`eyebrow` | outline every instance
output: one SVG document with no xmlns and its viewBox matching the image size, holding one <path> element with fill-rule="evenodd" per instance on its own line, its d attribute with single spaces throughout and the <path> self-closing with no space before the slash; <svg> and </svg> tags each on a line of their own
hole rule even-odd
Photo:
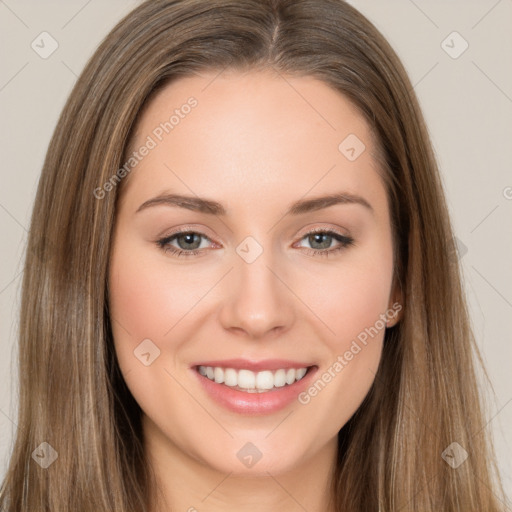
<svg viewBox="0 0 512 512">
<path fill-rule="evenodd" d="M 137 209 L 137 213 L 150 207 L 164 205 L 174 207 L 178 207 L 207 214 L 224 216 L 228 213 L 221 203 L 211 200 L 194 196 L 164 193 L 146 201 Z M 332 206 L 340 204 L 360 204 L 374 214 L 374 209 L 368 201 L 362 197 L 354 194 L 343 192 L 308 199 L 302 199 L 297 201 L 290 206 L 285 215 L 299 215 L 323 209 Z"/>
</svg>

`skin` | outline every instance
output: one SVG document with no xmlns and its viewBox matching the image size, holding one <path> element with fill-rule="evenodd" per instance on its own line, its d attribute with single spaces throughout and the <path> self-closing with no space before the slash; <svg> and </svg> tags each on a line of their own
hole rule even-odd
<svg viewBox="0 0 512 512">
<path fill-rule="evenodd" d="M 352 342 L 401 297 L 393 287 L 393 253 L 389 211 L 385 188 L 372 154 L 375 149 L 368 126 L 350 101 L 321 81 L 307 77 L 282 76 L 265 71 L 211 73 L 179 79 L 158 93 L 141 116 L 130 147 L 135 151 L 168 115 L 194 95 L 199 104 L 134 168 L 125 182 L 116 220 L 109 275 L 110 302 L 115 349 L 127 385 L 143 411 L 144 444 L 163 494 L 152 510 L 262 511 L 334 510 L 327 502 L 337 446 L 337 433 L 360 406 L 375 377 L 381 355 L 385 326 L 307 405 L 296 402 L 273 414 L 251 416 L 228 411 L 206 395 L 190 367 L 194 362 L 237 357 L 256 360 L 278 358 L 307 361 L 318 366 L 319 376 L 350 348 Z M 223 217 L 162 204 L 136 210 L 149 199 L 169 192 L 203 197 L 223 203 L 227 213 Z M 336 192 L 347 192 L 364 197 L 373 210 L 358 204 L 339 204 L 299 215 L 284 215 L 290 203 Z M 198 255 L 177 257 L 155 243 L 181 227 L 203 234 Z M 341 246 L 334 238 L 316 242 L 307 236 L 315 227 L 352 237 L 355 243 L 329 255 L 311 254 L 314 249 L 325 252 Z M 356 134 L 367 148 L 355 161 L 349 161 L 337 147 L 350 134 Z M 264 251 L 253 263 L 247 263 L 235 250 L 248 235 L 254 238 Z M 133 353 L 143 339 L 151 339 L 161 354 L 147 367 Z M 263 454 L 256 464 L 248 469 L 236 454 L 249 441 Z M 183 237 L 170 243 L 171 248 L 189 250 Z M 388 328 L 400 318 L 388 321 Z"/>
</svg>

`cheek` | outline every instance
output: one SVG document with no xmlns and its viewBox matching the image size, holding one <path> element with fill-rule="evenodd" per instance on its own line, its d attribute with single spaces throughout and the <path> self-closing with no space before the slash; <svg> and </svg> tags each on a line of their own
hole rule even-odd
<svg viewBox="0 0 512 512">
<path fill-rule="evenodd" d="M 155 245 L 142 240 L 127 229 L 125 234 L 120 237 L 112 252 L 109 281 L 110 315 L 136 338 L 153 336 L 157 339 L 164 337 L 180 319 L 189 313 L 211 287 L 215 280 L 211 266 L 203 265 L 191 267 L 183 264 L 186 257 L 181 257 L 182 261 L 167 255 Z"/>
<path fill-rule="evenodd" d="M 177 404 L 183 399 L 168 372 L 174 373 L 175 360 L 181 344 L 187 339 L 180 330 L 185 323 L 193 307 L 207 291 L 200 281 L 193 283 L 189 274 L 178 266 L 173 268 L 155 251 L 156 257 L 147 254 L 147 249 L 141 248 L 139 243 L 131 243 L 127 236 L 116 247 L 112 255 L 109 282 L 109 304 L 114 346 L 119 364 L 127 385 L 135 399 L 148 414 L 157 416 L 162 409 L 162 404 Z M 149 358 L 143 359 L 148 352 Z"/>
<path fill-rule="evenodd" d="M 384 272 L 376 273 L 369 271 L 361 275 L 355 276 L 350 279 L 345 280 L 343 290 L 339 295 L 337 306 L 331 313 L 336 324 L 335 331 L 341 334 L 340 340 L 342 349 L 349 340 L 357 339 L 361 334 L 371 328 L 375 327 L 379 330 L 383 329 L 382 321 L 378 322 L 379 316 L 386 311 L 388 302 L 390 281 Z"/>
<path fill-rule="evenodd" d="M 345 349 L 350 342 L 368 329 L 375 328 L 382 332 L 384 325 L 379 316 L 387 312 L 392 280 L 392 254 L 385 251 L 380 251 L 381 258 L 377 261 L 369 250 L 367 258 L 364 253 L 359 253 L 352 258 L 348 258 L 339 264 L 334 272 L 331 268 L 302 278 L 303 296 L 308 297 L 308 304 L 313 312 L 323 323 L 327 327 L 330 334 L 326 337 L 332 349 L 341 350 Z"/>
<path fill-rule="evenodd" d="M 382 234 L 382 238 L 374 237 L 374 242 L 340 261 L 336 271 L 326 270 L 307 277 L 307 283 L 303 281 L 303 294 L 309 289 L 309 303 L 313 311 L 328 328 L 327 334 L 322 337 L 326 350 L 317 379 L 311 389 L 306 391 L 299 402 L 310 407 L 317 417 L 334 428 L 341 428 L 359 407 L 374 381 L 381 357 L 386 321 L 389 316 L 389 302 L 392 280 L 392 247 L 390 241 Z"/>
<path fill-rule="evenodd" d="M 114 340 L 119 359 L 133 364 L 133 350 L 145 339 L 151 339 L 158 347 L 162 347 L 162 341 L 165 338 L 169 344 L 169 333 L 191 309 L 201 296 L 202 286 L 190 282 L 190 275 L 181 269 L 172 269 L 159 259 L 145 256 L 136 246 L 131 247 L 129 240 L 120 243 L 116 248 L 112 257 L 109 284 L 109 306 Z"/>
<path fill-rule="evenodd" d="M 314 431 L 321 431 L 326 438 L 334 436 L 353 415 L 362 403 L 374 381 L 380 361 L 385 330 L 385 321 L 381 317 L 387 310 L 391 276 L 387 274 L 382 266 L 375 267 L 352 267 L 350 273 L 340 273 L 336 278 L 326 282 L 322 294 L 317 294 L 318 315 L 329 328 L 330 334 L 323 337 L 325 352 L 321 365 L 311 386 L 298 396 L 298 401 L 308 412 L 309 428 Z"/>
</svg>

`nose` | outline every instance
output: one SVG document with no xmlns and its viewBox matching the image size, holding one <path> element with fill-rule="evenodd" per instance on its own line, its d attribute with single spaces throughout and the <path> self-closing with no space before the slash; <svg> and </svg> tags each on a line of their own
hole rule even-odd
<svg viewBox="0 0 512 512">
<path fill-rule="evenodd" d="M 247 263 L 240 258 L 235 262 L 235 267 L 230 274 L 231 279 L 225 285 L 225 299 L 222 303 L 220 315 L 220 322 L 225 329 L 232 332 L 242 334 L 251 339 L 261 339 L 268 335 L 289 330 L 295 319 L 296 298 L 287 286 L 285 276 L 274 268 L 270 257 L 264 252 L 257 260 L 251 263 Z"/>
</svg>

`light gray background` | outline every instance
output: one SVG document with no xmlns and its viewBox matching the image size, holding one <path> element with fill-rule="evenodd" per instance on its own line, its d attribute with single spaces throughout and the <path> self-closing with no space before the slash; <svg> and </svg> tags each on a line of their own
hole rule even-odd
<svg viewBox="0 0 512 512">
<path fill-rule="evenodd" d="M 508 496 L 512 496 L 512 384 L 510 376 L 512 357 L 512 138 L 512 0 L 351 0 L 351 4 L 358 8 L 383 32 L 404 62 L 423 108 L 441 169 L 464 272 L 466 288 L 475 331 L 494 389 L 487 411 L 488 429 L 493 432 L 500 467 Z M 38 179 L 47 147 L 59 114 L 78 74 L 101 40 L 119 19 L 139 3 L 135 0 L 60 0 L 48 1 L 26 0 L 0 0 L 0 139 L 1 143 L 0 188 L 0 233 L 1 241 L 0 288 L 0 466 L 0 479 L 4 476 L 15 430 L 17 404 L 16 335 L 22 266 L 30 215 Z M 30 46 L 42 31 L 48 31 L 60 46 L 48 59 L 42 59 Z M 455 30 L 469 43 L 468 49 L 455 60 L 443 49 L 442 42 Z M 443 45 L 453 54 L 462 48 L 463 41 L 451 35 Z"/>
</svg>

